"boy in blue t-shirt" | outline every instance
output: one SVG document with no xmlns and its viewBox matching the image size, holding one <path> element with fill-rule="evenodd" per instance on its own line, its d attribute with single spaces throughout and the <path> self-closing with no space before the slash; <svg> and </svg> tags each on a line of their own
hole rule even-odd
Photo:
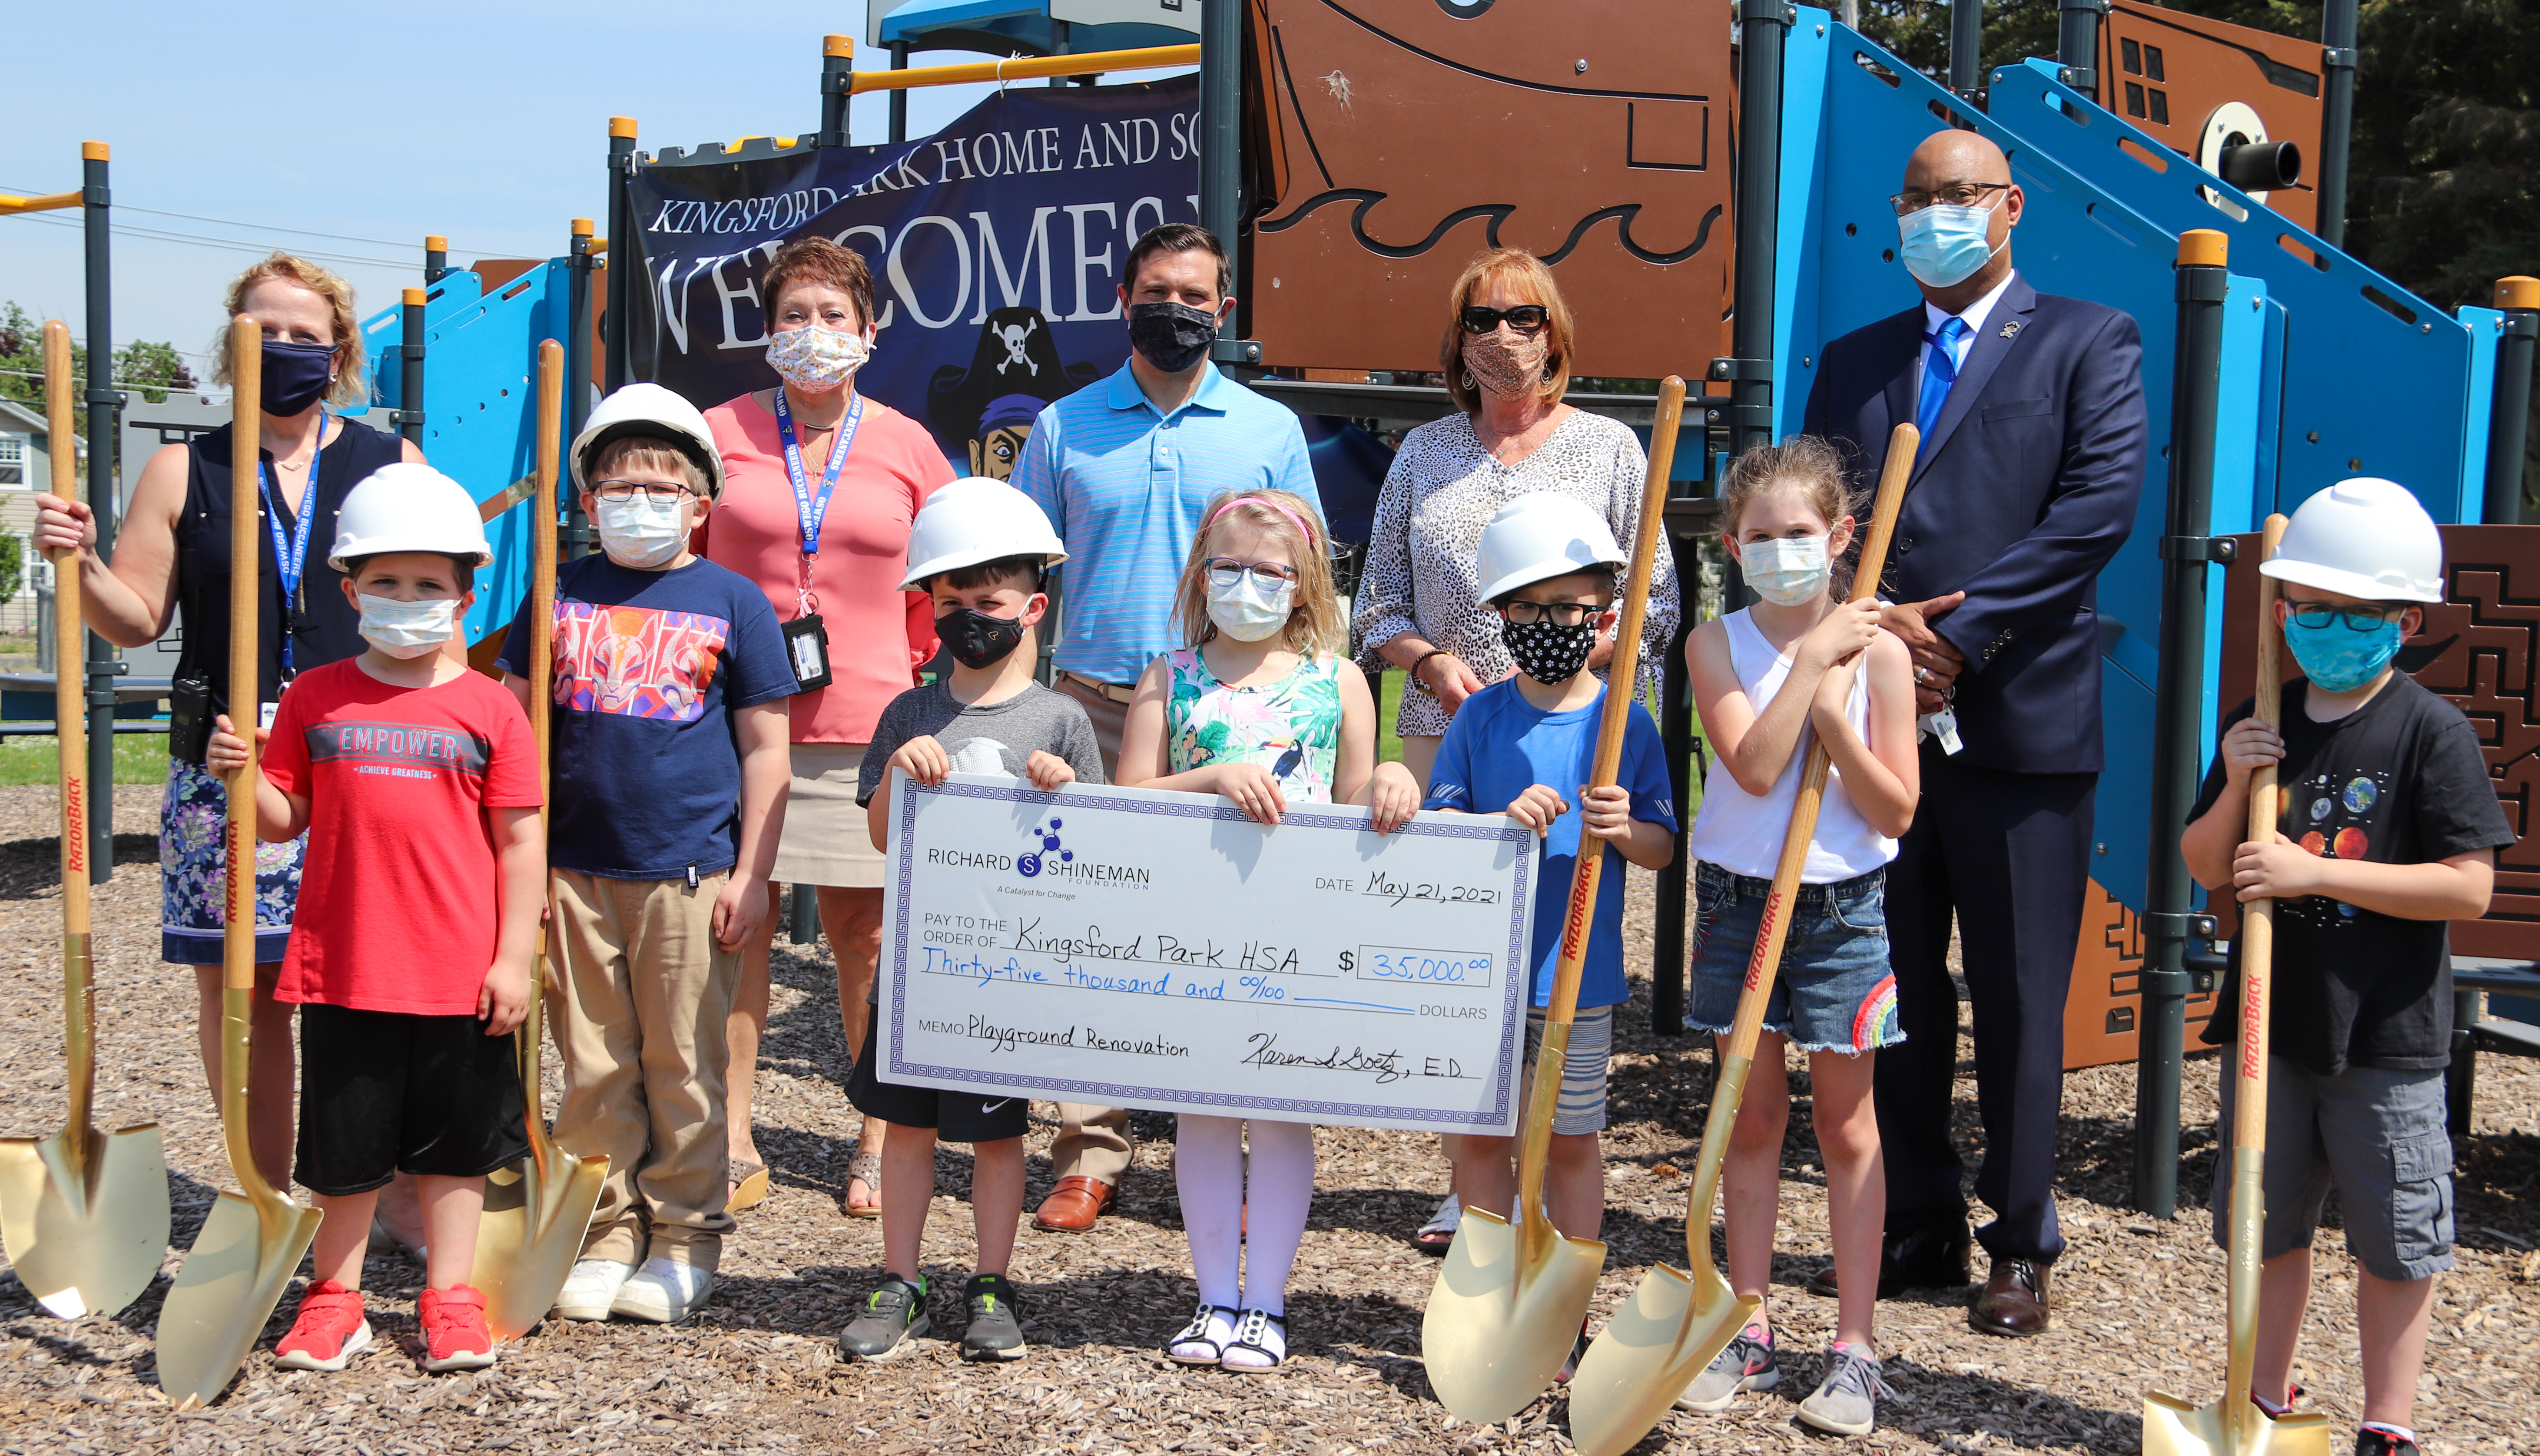
<svg viewBox="0 0 2540 1456">
<path fill-rule="evenodd" d="M 1503 506 L 1485 529 L 1480 552 L 1486 597 L 1498 611 L 1517 674 L 1466 698 L 1448 726 L 1432 772 L 1425 808 L 1456 812 L 1506 813 L 1538 832 L 1544 843 L 1532 934 L 1533 957 L 1526 1059 L 1530 1069 L 1539 1048 L 1577 860 L 1584 842 L 1649 869 L 1671 861 L 1676 823 L 1660 736 L 1654 721 L 1637 704 L 1629 713 L 1615 787 L 1588 789 L 1607 688 L 1587 665 L 1598 637 L 1615 629 L 1616 571 L 1626 564 L 1603 519 L 1574 499 L 1538 493 Z M 1609 860 L 1600 880 L 1551 1142 L 1547 1187 L 1548 1216 L 1565 1235 L 1591 1240 L 1600 1237 L 1604 1183 L 1598 1134 L 1605 1124 L 1607 1066 L 1615 1006 L 1629 1000 L 1621 955 L 1624 868 Z M 1509 1212 L 1517 1202 L 1513 1138 L 1451 1134 L 1445 1139 L 1458 1194 L 1467 1207 Z"/>
<path fill-rule="evenodd" d="M 554 1309 L 562 1319 L 679 1321 L 704 1303 L 727 1230 L 726 1023 L 738 989 L 741 951 L 767 912 L 767 886 L 790 777 L 787 698 L 797 689 L 772 605 L 753 583 L 687 550 L 688 536 L 719 495 L 725 473 L 708 426 L 695 409 L 666 387 L 635 383 L 603 400 L 571 451 L 572 474 L 604 552 L 564 566 L 553 603 L 551 925 L 544 994 L 565 1081 L 553 1136 L 569 1153 L 609 1158 L 609 1171 L 582 1251 Z M 507 682 L 527 706 L 532 627 L 525 603 L 499 658 Z"/>
</svg>

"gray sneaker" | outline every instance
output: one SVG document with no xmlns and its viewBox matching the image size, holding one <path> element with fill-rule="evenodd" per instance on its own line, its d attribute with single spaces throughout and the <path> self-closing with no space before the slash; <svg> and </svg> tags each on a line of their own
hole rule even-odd
<svg viewBox="0 0 2540 1456">
<path fill-rule="evenodd" d="M 1896 1394 L 1883 1380 L 1881 1362 L 1874 1356 L 1858 1352 L 1851 1347 L 1837 1343 L 1829 1351 L 1824 1378 L 1818 1388 L 1799 1405 L 1798 1419 L 1816 1428 L 1844 1435 L 1865 1435 L 1874 1427 L 1875 1397 Z"/>
<path fill-rule="evenodd" d="M 1728 1409 L 1739 1392 L 1771 1390 L 1779 1385 L 1780 1377 L 1774 1347 L 1758 1325 L 1748 1324 L 1673 1403 L 1676 1409 L 1714 1414 Z"/>
</svg>

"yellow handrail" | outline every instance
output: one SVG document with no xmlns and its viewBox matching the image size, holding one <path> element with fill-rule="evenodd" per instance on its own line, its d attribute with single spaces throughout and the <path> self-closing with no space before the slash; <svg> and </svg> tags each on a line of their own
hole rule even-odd
<svg viewBox="0 0 2540 1456">
<path fill-rule="evenodd" d="M 1199 64 L 1201 47 L 1195 43 L 1102 52 L 1030 57 L 903 70 L 853 73 L 852 94 L 980 82 L 1016 81 Z"/>
<path fill-rule="evenodd" d="M 75 191 L 30 197 L 0 194 L 0 214 L 28 213 L 80 207 L 84 201 L 84 191 Z"/>
</svg>

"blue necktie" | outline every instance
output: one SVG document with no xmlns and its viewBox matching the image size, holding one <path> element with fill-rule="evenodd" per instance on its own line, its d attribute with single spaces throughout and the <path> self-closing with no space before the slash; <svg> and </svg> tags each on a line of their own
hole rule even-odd
<svg viewBox="0 0 2540 1456">
<path fill-rule="evenodd" d="M 1954 345 L 1969 329 L 1962 318 L 1953 315 L 1944 319 L 1937 331 L 1924 335 L 1927 347 L 1917 414 L 1917 426 L 1927 446 L 1957 374 Z"/>
</svg>

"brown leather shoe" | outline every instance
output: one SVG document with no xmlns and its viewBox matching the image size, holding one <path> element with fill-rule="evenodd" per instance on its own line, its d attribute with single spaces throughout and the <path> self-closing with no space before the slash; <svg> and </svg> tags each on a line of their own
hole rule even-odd
<svg viewBox="0 0 2540 1456">
<path fill-rule="evenodd" d="M 1060 1179 L 1034 1214 L 1033 1227 L 1048 1231 L 1084 1232 L 1093 1228 L 1101 1213 L 1110 1208 L 1117 1198 L 1115 1186 L 1089 1176 L 1072 1175 Z"/>
<path fill-rule="evenodd" d="M 2050 1326 L 2049 1292 L 2051 1269 L 2022 1259 L 1997 1257 L 1994 1262 L 1992 1275 L 1971 1308 L 1969 1322 L 1977 1332 L 2010 1337 L 2027 1337 L 2045 1332 Z"/>
</svg>

